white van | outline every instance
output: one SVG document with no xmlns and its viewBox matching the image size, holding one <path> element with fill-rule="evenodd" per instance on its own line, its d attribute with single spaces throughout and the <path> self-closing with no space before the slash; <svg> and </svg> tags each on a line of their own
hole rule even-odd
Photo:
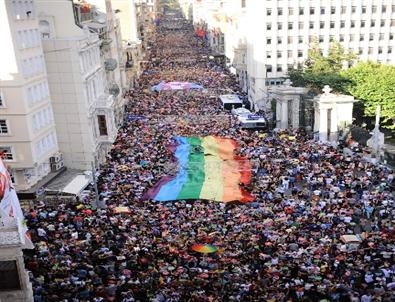
<svg viewBox="0 0 395 302">
<path fill-rule="evenodd" d="M 241 127 L 247 129 L 266 129 L 267 127 L 267 122 L 265 118 L 260 116 L 251 114 L 252 115 L 248 115 L 238 116 L 238 119 L 241 123 Z"/>
<path fill-rule="evenodd" d="M 266 129 L 267 127 L 267 122 L 265 118 L 261 116 L 257 115 L 255 115 L 250 111 L 243 107 L 239 107 L 241 108 L 236 108 L 232 109 L 231 113 L 237 117 L 241 124 L 242 128 L 249 129 Z"/>
<path fill-rule="evenodd" d="M 242 107 L 243 103 L 241 99 L 235 94 L 229 94 L 225 95 L 220 95 L 219 98 L 220 102 L 222 103 L 223 109 L 227 110 L 231 110 L 235 108 L 239 108 Z"/>
</svg>

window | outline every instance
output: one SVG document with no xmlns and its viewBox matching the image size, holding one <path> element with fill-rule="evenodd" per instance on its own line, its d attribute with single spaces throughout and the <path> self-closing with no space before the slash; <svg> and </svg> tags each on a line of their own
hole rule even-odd
<svg viewBox="0 0 395 302">
<path fill-rule="evenodd" d="M 339 42 L 344 42 L 344 35 L 340 35 L 339 40 Z"/>
<path fill-rule="evenodd" d="M 379 36 L 379 40 L 384 40 L 384 33 L 380 33 Z"/>
<path fill-rule="evenodd" d="M 271 55 L 271 51 L 267 51 L 266 54 L 266 58 L 271 58 L 272 54 Z"/>
<path fill-rule="evenodd" d="M 383 48 L 381 47 L 378 48 L 378 53 L 381 54 L 383 53 Z"/>
<path fill-rule="evenodd" d="M 331 10 L 331 14 L 335 14 L 336 12 L 336 7 L 333 7 L 332 5 Z"/>
<path fill-rule="evenodd" d="M 377 11 L 377 6 L 372 6 L 372 13 L 376 13 Z"/>
<path fill-rule="evenodd" d="M 304 15 L 304 8 L 299 8 L 299 15 Z"/>
<path fill-rule="evenodd" d="M 345 21 L 341 21 L 340 24 L 340 28 L 344 28 L 345 26 Z"/>
<path fill-rule="evenodd" d="M 336 38 L 332 35 L 330 35 L 329 40 L 331 42 L 333 42 L 335 39 Z"/>
<path fill-rule="evenodd" d="M 320 35 L 319 38 L 319 42 L 322 43 L 324 42 L 324 36 Z"/>
<path fill-rule="evenodd" d="M 325 7 L 321 7 L 320 10 L 320 14 L 323 15 L 325 14 Z"/>
<path fill-rule="evenodd" d="M 298 27 L 299 29 L 303 29 L 304 27 L 304 23 L 303 22 L 299 22 Z"/>
<path fill-rule="evenodd" d="M 288 29 L 291 30 L 293 29 L 293 24 L 294 23 L 290 22 L 288 24 Z"/>
<path fill-rule="evenodd" d="M 349 36 L 350 40 L 349 38 L 350 42 L 355 41 L 355 36 L 356 35 L 352 34 Z"/>
<path fill-rule="evenodd" d="M 20 290 L 21 288 L 21 284 L 18 271 L 17 265 L 15 260 L 10 260 L 12 261 L 1 261 L 0 264 L 0 291 L 5 291 Z"/>
<path fill-rule="evenodd" d="M 310 9 L 310 15 L 314 15 L 315 13 L 315 9 L 316 8 L 312 7 Z"/>
<path fill-rule="evenodd" d="M 288 10 L 288 15 L 293 15 L 294 13 L 294 9 L 291 7 L 289 7 Z"/>
<path fill-rule="evenodd" d="M 277 58 L 282 58 L 282 52 L 281 51 L 277 51 Z"/>
<path fill-rule="evenodd" d="M 271 38 L 267 38 L 266 40 L 266 44 L 269 45 L 271 44 Z"/>
<path fill-rule="evenodd" d="M 364 35 L 362 33 L 360 36 L 360 40 L 359 38 L 360 41 L 364 41 Z"/>
<path fill-rule="evenodd" d="M 277 24 L 278 30 L 281 30 L 282 28 L 282 23 L 280 22 Z"/>
<path fill-rule="evenodd" d="M 271 30 L 272 28 L 272 24 L 271 23 L 267 23 L 267 30 Z"/>
<path fill-rule="evenodd" d="M 357 7 L 356 6 L 352 6 L 351 9 L 352 13 L 356 13 L 356 9 Z"/>
<path fill-rule="evenodd" d="M 7 120 L 3 119 L 1 119 L 0 122 L 0 134 L 9 134 L 8 126 L 7 124 Z"/>
<path fill-rule="evenodd" d="M 282 72 L 282 65 L 277 65 L 277 72 Z"/>
<path fill-rule="evenodd" d="M 360 55 L 364 54 L 363 53 L 363 48 L 359 48 L 358 53 Z"/>
<path fill-rule="evenodd" d="M 282 44 L 282 39 L 283 38 L 279 37 L 277 39 L 277 44 Z"/>
<path fill-rule="evenodd" d="M 346 6 L 342 6 L 341 9 L 341 14 L 345 14 L 347 10 L 347 7 Z"/>
<path fill-rule="evenodd" d="M 0 146 L 0 154 L 2 154 L 3 159 L 6 160 L 13 160 L 14 158 L 12 150 L 13 149 L 9 146 Z"/>
<path fill-rule="evenodd" d="M 298 50 L 298 56 L 299 58 L 303 57 L 303 51 L 302 50 Z"/>
<path fill-rule="evenodd" d="M 391 33 L 389 35 L 389 40 L 393 40 L 394 39 L 394 35 L 395 34 Z"/>
<path fill-rule="evenodd" d="M 292 70 L 293 68 L 293 64 L 288 64 L 287 67 L 288 70 Z"/>
<path fill-rule="evenodd" d="M 362 12 L 364 15 L 367 11 L 367 7 L 366 6 L 362 6 Z"/>
<path fill-rule="evenodd" d="M 330 23 L 330 28 L 333 28 L 331 29 L 335 28 L 335 23 L 336 22 L 332 21 Z"/>
<path fill-rule="evenodd" d="M 283 15 L 283 9 L 282 8 L 278 8 L 277 11 L 278 11 L 278 15 Z"/>
<path fill-rule="evenodd" d="M 380 26 L 383 27 L 385 26 L 385 20 L 381 20 L 380 22 Z"/>
<path fill-rule="evenodd" d="M 361 20 L 361 25 L 359 26 L 363 28 L 364 26 L 365 28 L 366 22 L 365 20 Z"/>
<path fill-rule="evenodd" d="M 355 27 L 355 21 L 352 20 L 350 24 L 350 27 L 353 28 Z"/>
<path fill-rule="evenodd" d="M 241 0 L 241 7 L 244 8 L 246 7 L 246 0 Z"/>
<path fill-rule="evenodd" d="M 369 47 L 368 50 L 368 54 L 373 54 L 373 47 Z"/>
<path fill-rule="evenodd" d="M 371 20 L 371 27 L 375 27 L 375 20 Z"/>
<path fill-rule="evenodd" d="M 287 52 L 287 56 L 288 58 L 292 58 L 293 57 L 293 53 L 292 50 L 288 50 Z"/>
<path fill-rule="evenodd" d="M 108 135 L 106 120 L 106 119 L 105 115 L 99 115 L 97 116 L 99 129 L 100 136 L 104 136 Z"/>
<path fill-rule="evenodd" d="M 313 36 L 309 36 L 309 43 L 311 43 L 315 42 L 315 37 Z"/>
<path fill-rule="evenodd" d="M 303 36 L 299 36 L 298 38 L 298 42 L 299 44 L 303 43 L 304 39 L 303 40 Z"/>
<path fill-rule="evenodd" d="M 386 7 L 387 9 L 386 5 L 383 5 L 382 8 L 382 13 L 385 13 L 386 11 Z"/>
<path fill-rule="evenodd" d="M 394 27 L 395 25 L 395 19 L 392 19 L 391 22 L 391 27 Z"/>
<path fill-rule="evenodd" d="M 266 12 L 267 16 L 271 16 L 272 14 L 272 9 L 268 8 L 267 7 Z"/>
<path fill-rule="evenodd" d="M 395 5 L 392 5 L 392 13 L 394 13 L 395 11 Z"/>
<path fill-rule="evenodd" d="M 311 21 L 309 24 L 309 28 L 312 29 L 314 29 L 314 22 Z"/>
<path fill-rule="evenodd" d="M 325 22 L 324 21 L 320 21 L 320 29 L 323 29 L 325 26 Z"/>
<path fill-rule="evenodd" d="M 388 47 L 387 53 L 391 54 L 392 52 L 392 47 Z"/>
<path fill-rule="evenodd" d="M 369 41 L 373 41 L 374 39 L 374 34 L 370 34 L 369 37 Z"/>
<path fill-rule="evenodd" d="M 272 72 L 272 65 L 266 65 L 266 71 L 267 73 Z"/>
<path fill-rule="evenodd" d="M 2 92 L 0 89 L 0 107 L 6 106 L 5 105 L 5 104 Z"/>
<path fill-rule="evenodd" d="M 287 40 L 288 44 L 292 44 L 293 42 L 293 37 L 292 36 L 288 36 Z"/>
</svg>

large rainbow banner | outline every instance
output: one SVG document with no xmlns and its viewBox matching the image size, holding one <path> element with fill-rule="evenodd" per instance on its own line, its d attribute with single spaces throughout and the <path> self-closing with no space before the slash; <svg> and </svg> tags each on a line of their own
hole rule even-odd
<svg viewBox="0 0 395 302">
<path fill-rule="evenodd" d="M 240 187 L 240 183 L 248 185 L 251 181 L 251 166 L 248 159 L 234 154 L 237 144 L 234 140 L 230 139 L 211 136 L 201 138 L 197 137 L 175 137 L 177 144 L 173 150 L 179 166 L 178 173 L 174 176 L 165 176 L 152 188 L 147 191 L 144 198 L 159 201 L 166 201 L 186 199 L 201 199 L 228 202 L 234 201 L 249 202 L 254 200 L 253 196 Z"/>
</svg>

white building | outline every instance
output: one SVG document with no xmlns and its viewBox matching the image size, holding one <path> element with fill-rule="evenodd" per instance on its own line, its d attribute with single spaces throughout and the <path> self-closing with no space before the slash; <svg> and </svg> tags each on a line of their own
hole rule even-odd
<svg viewBox="0 0 395 302">
<path fill-rule="evenodd" d="M 296 1 L 274 0 L 269 1 L 257 0 L 224 0 L 216 2 L 226 17 L 227 26 L 233 22 L 230 8 L 239 5 L 240 9 L 239 18 L 248 18 L 243 22 L 248 26 L 244 31 L 246 38 L 246 50 L 249 98 L 253 102 L 267 99 L 266 86 L 275 85 L 282 83 L 288 69 L 298 65 L 306 60 L 310 43 L 316 38 L 325 55 L 328 51 L 330 43 L 334 39 L 340 42 L 346 50 L 352 51 L 359 55 L 359 59 L 395 64 L 395 57 L 393 51 L 395 44 L 395 0 L 358 0 L 314 1 L 306 0 Z M 206 11 L 213 4 L 195 0 L 193 4 L 193 14 L 195 24 L 204 21 L 209 24 L 213 18 Z M 225 35 L 225 45 L 229 41 Z M 231 34 L 237 31 L 227 31 Z"/>
<path fill-rule="evenodd" d="M 27 190 L 37 183 L 51 172 L 50 158 L 58 151 L 58 146 L 50 95 L 48 85 L 46 69 L 40 36 L 35 1 L 3 0 L 0 3 L 0 39 L 3 43 L 0 59 L 0 150 L 5 153 L 4 158 L 12 174 L 14 183 L 17 190 Z M 59 163 L 52 165 L 52 170 L 59 170 L 63 164 Z"/>
<path fill-rule="evenodd" d="M 135 82 L 141 73 L 140 64 L 138 63 L 142 60 L 143 54 L 141 41 L 138 37 L 136 7 L 135 0 L 111 0 L 113 9 L 120 23 L 120 27 L 122 39 L 123 51 L 123 55 L 125 64 L 120 68 L 125 70 L 126 76 L 126 84 L 127 88 L 133 88 Z"/>
<path fill-rule="evenodd" d="M 123 96 L 127 88 L 127 82 L 125 68 L 126 61 L 123 55 L 123 46 L 121 34 L 120 22 L 113 9 L 111 0 L 89 0 L 88 3 L 92 5 L 91 10 L 92 19 L 88 20 L 81 19 L 80 21 L 82 25 L 86 25 L 91 31 L 98 33 L 101 40 L 101 55 L 104 60 L 105 66 L 106 76 L 108 84 L 108 92 L 114 96 L 115 108 L 115 121 L 117 126 L 121 125 L 123 118 L 125 100 Z"/>
<path fill-rule="evenodd" d="M 37 0 L 39 22 L 49 80 L 49 87 L 51 92 L 60 151 L 63 153 L 65 165 L 70 168 L 85 170 L 91 170 L 91 162 L 103 162 L 105 157 L 116 137 L 117 128 L 115 121 L 115 98 L 108 90 L 108 84 L 103 60 L 101 56 L 101 49 L 102 41 L 97 34 L 91 33 L 87 27 L 81 23 L 79 18 L 85 18 L 90 23 L 88 7 L 84 8 L 68 0 Z"/>
</svg>

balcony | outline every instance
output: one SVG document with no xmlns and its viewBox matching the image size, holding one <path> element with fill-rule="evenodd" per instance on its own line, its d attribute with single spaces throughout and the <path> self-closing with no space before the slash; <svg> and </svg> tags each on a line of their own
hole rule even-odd
<svg viewBox="0 0 395 302">
<path fill-rule="evenodd" d="M 110 85 L 109 89 L 109 93 L 115 97 L 117 97 L 119 95 L 120 91 L 120 90 L 119 86 L 115 83 L 114 83 Z"/>
<path fill-rule="evenodd" d="M 105 70 L 108 71 L 113 71 L 117 68 L 118 64 L 116 60 L 112 58 L 109 58 L 104 61 Z"/>
</svg>

